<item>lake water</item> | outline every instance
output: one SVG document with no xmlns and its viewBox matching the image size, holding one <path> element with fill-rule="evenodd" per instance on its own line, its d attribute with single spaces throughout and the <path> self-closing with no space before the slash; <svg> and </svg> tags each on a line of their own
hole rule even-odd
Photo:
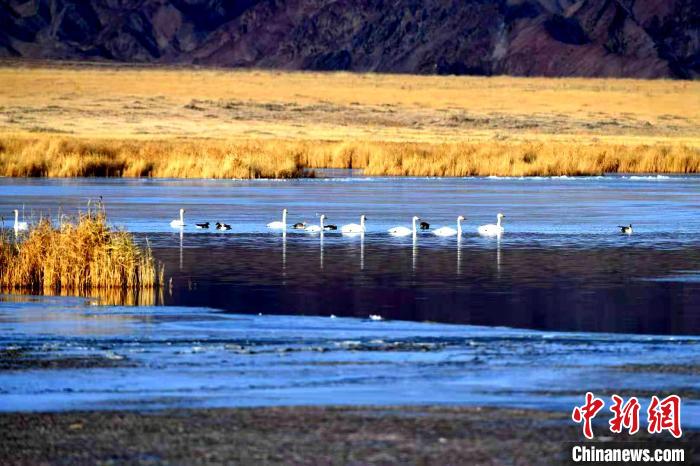
<svg viewBox="0 0 700 466">
<path fill-rule="evenodd" d="M 692 375 L 627 372 L 611 367 L 626 364 L 700 364 L 700 176 L 609 176 L 593 178 L 462 179 L 368 178 L 341 171 L 328 178 L 280 181 L 248 180 L 0 179 L 0 209 L 6 220 L 17 207 L 28 220 L 85 210 L 89 199 L 103 198 L 110 221 L 135 233 L 165 265 L 167 285 L 162 292 L 133 300 L 144 307 L 90 306 L 99 303 L 120 303 L 119 297 L 97 296 L 93 299 L 5 297 L 0 302 L 0 348 L 17 348 L 42 357 L 85 354 L 128 361 L 129 367 L 0 372 L 0 410 L 72 408 L 315 404 L 475 403 L 569 409 L 585 390 L 698 390 L 700 383 Z M 367 232 L 363 237 L 267 231 L 266 223 L 280 218 L 282 208 L 289 208 L 289 222 L 316 222 L 323 212 L 333 224 L 357 223 L 361 214 L 368 215 Z M 421 231 L 416 240 L 388 236 L 387 228 L 409 224 L 413 214 L 437 226 L 454 226 L 456 215 L 466 215 L 463 238 L 439 238 Z M 476 226 L 494 222 L 497 211 L 506 214 L 504 235 L 499 239 L 478 237 Z M 229 222 L 231 232 L 195 230 L 194 222 Z M 187 227 L 181 232 L 168 225 L 185 207 Z M 695 423 L 700 424 L 694 394 L 683 401 Z M 634 235 L 620 235 L 616 225 L 633 223 Z M 369 321 L 369 314 L 380 314 L 386 321 Z"/>
</svg>

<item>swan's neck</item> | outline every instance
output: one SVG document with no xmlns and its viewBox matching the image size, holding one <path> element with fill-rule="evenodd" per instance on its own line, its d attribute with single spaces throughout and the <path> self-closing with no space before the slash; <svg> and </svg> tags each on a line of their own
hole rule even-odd
<svg viewBox="0 0 700 466">
<path fill-rule="evenodd" d="M 287 213 L 285 209 L 283 212 L 282 218 L 282 222 L 286 227 L 287 219 Z"/>
<path fill-rule="evenodd" d="M 501 217 L 499 217 L 501 216 L 497 217 L 497 226 L 500 227 L 501 225 Z"/>
<path fill-rule="evenodd" d="M 183 223 L 184 223 L 184 211 L 180 210 L 180 222 Z"/>
<path fill-rule="evenodd" d="M 361 216 L 360 221 L 360 225 L 363 232 L 365 228 L 365 220 L 364 216 Z"/>
<path fill-rule="evenodd" d="M 320 225 L 322 232 L 324 228 L 324 219 L 322 216 L 320 219 Z"/>
<path fill-rule="evenodd" d="M 412 220 L 412 229 L 413 235 L 416 235 L 417 233 L 417 227 L 416 225 L 417 221 L 414 217 Z"/>
<path fill-rule="evenodd" d="M 461 224 L 462 220 L 458 218 L 457 221 L 457 229 L 458 235 L 462 236 L 461 235 L 462 233 L 462 228 Z"/>
</svg>

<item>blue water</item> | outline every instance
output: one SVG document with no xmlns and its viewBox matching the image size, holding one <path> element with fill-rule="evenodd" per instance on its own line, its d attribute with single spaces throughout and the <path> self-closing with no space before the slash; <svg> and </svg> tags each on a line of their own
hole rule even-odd
<svg viewBox="0 0 700 466">
<path fill-rule="evenodd" d="M 193 407 L 334 404 L 466 404 L 525 407 L 569 412 L 588 389 L 608 399 L 610 391 L 638 393 L 643 403 L 647 393 L 700 389 L 700 379 L 691 375 L 622 372 L 614 366 L 629 364 L 698 364 L 699 338 L 542 332 L 498 328 L 342 318 L 287 316 L 248 316 L 222 313 L 203 308 L 155 307 L 94 307 L 86 300 L 71 298 L 14 299 L 3 302 L 0 308 L 0 347 L 18 348 L 44 357 L 93 356 L 128 362 L 136 367 L 100 369 L 0 371 L 0 410 L 147 409 L 188 406 Z M 700 402 L 686 397 L 683 403 L 683 426 L 700 426 Z"/>
<path fill-rule="evenodd" d="M 585 247 L 597 244 L 619 244 L 616 225 L 632 223 L 637 231 L 635 244 L 656 245 L 658 241 L 675 244 L 700 243 L 700 176 L 645 176 L 564 177 L 544 178 L 373 178 L 358 176 L 292 180 L 179 180 L 145 179 L 2 179 L 0 183 L 0 211 L 9 219 L 13 208 L 21 208 L 25 217 L 31 219 L 43 215 L 73 214 L 86 208 L 88 201 L 102 196 L 111 221 L 134 232 L 166 232 L 171 230 L 169 221 L 178 217 L 180 208 L 186 208 L 187 231 L 194 230 L 194 222 L 219 221 L 231 224 L 231 234 L 269 233 L 265 226 L 268 222 L 281 219 L 281 208 L 289 208 L 289 222 L 317 222 L 319 213 L 327 214 L 327 223 L 343 224 L 359 222 L 360 213 L 368 215 L 367 232 L 383 235 L 389 227 L 402 225 L 409 226 L 412 216 L 417 215 L 435 226 L 454 225 L 458 215 L 465 215 L 465 237 L 475 236 L 477 225 L 495 222 L 496 212 L 506 214 L 506 241 L 541 241 L 548 243 L 580 244 Z"/>
<path fill-rule="evenodd" d="M 44 410 L 120 408 L 146 409 L 179 406 L 245 406 L 307 404 L 390 404 L 445 403 L 535 407 L 569 411 L 586 391 L 691 391 L 684 401 L 684 425 L 700 425 L 697 375 L 625 372 L 612 367 L 623 364 L 700 364 L 700 176 L 611 176 L 587 178 L 371 178 L 340 172 L 340 177 L 298 180 L 0 179 L 0 210 L 6 222 L 14 208 L 22 209 L 24 220 L 73 215 L 101 196 L 111 223 L 131 231 L 165 264 L 167 286 L 160 292 L 138 297 L 40 298 L 4 297 L 0 299 L 0 349 L 18 348 L 44 358 L 87 354 L 127 362 L 135 367 L 0 371 L 0 410 Z M 362 237 L 270 232 L 264 226 L 289 208 L 289 222 L 315 222 L 322 212 L 334 224 L 355 223 L 366 213 L 368 232 Z M 458 214 L 467 216 L 463 238 L 436 238 L 428 230 L 413 238 L 392 238 L 385 232 L 390 226 L 407 225 L 414 214 L 436 226 L 453 225 Z M 476 226 L 493 222 L 498 211 L 506 213 L 505 234 L 499 239 L 478 237 Z M 197 231 L 194 222 L 229 222 L 231 232 Z M 181 231 L 168 226 L 185 207 L 188 226 Z M 631 236 L 618 234 L 617 225 L 633 223 L 635 231 Z M 137 307 L 111 306 L 121 301 L 143 304 Z M 383 315 L 384 321 L 369 321 L 369 314 Z"/>
</svg>

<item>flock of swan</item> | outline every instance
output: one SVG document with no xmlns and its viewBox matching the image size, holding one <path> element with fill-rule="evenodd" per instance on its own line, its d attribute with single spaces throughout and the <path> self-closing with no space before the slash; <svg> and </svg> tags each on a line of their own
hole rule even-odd
<svg viewBox="0 0 700 466">
<path fill-rule="evenodd" d="M 364 234 L 366 230 L 366 215 L 360 215 L 360 222 L 343 225 L 339 228 L 335 225 L 325 223 L 326 216 L 321 213 L 319 225 L 309 225 L 305 222 L 300 222 L 290 225 L 291 229 L 304 231 L 310 233 L 322 233 L 326 231 L 334 231 L 339 229 L 344 234 Z M 416 236 L 418 229 L 425 230 L 430 230 L 430 224 L 422 220 L 417 216 L 413 216 L 411 228 L 404 226 L 397 226 L 386 230 L 391 236 L 402 237 L 411 235 Z M 497 223 L 482 225 L 477 227 L 478 234 L 484 236 L 500 236 L 505 232 L 501 220 L 506 217 L 503 213 L 497 213 Z M 456 221 L 456 228 L 445 226 L 432 230 L 433 234 L 440 237 L 459 236 L 463 235 L 462 223 L 466 217 L 459 215 Z M 286 207 L 282 212 L 282 220 L 269 222 L 266 227 L 273 230 L 288 230 L 287 215 Z M 14 209 L 14 228 L 15 232 L 28 230 L 28 222 L 19 221 L 19 211 Z M 180 209 L 180 217 L 169 222 L 171 227 L 181 229 L 186 226 L 184 217 L 185 209 Z M 215 222 L 215 229 L 224 231 L 232 229 L 228 223 Z M 619 225 L 618 227 L 623 234 L 632 234 L 634 228 L 630 225 Z M 210 222 L 194 224 L 199 229 L 210 229 Z"/>
<path fill-rule="evenodd" d="M 319 224 L 308 224 L 304 222 L 300 222 L 289 225 L 287 221 L 287 209 L 282 209 L 282 220 L 272 221 L 266 225 L 268 229 L 285 231 L 289 228 L 296 230 L 301 230 L 308 233 L 322 233 L 326 231 L 340 230 L 341 233 L 350 235 L 355 234 L 364 234 L 366 230 L 366 217 L 363 213 L 360 217 L 359 223 L 351 223 L 340 226 L 325 223 L 326 218 L 325 214 L 321 214 Z M 404 226 L 394 227 L 386 230 L 391 236 L 402 237 L 411 235 L 416 236 L 419 228 L 423 230 L 430 230 L 430 224 L 422 220 L 417 216 L 413 216 L 411 228 Z M 497 213 L 497 223 L 478 226 L 477 231 L 481 236 L 499 236 L 505 232 L 501 222 L 505 215 Z M 456 221 L 456 228 L 445 226 L 432 230 L 433 234 L 440 237 L 459 236 L 463 235 L 462 223 L 466 218 L 460 214 Z M 179 219 L 175 219 L 170 222 L 171 227 L 180 229 L 186 226 L 184 217 L 185 209 L 180 209 Z M 231 230 L 230 225 L 224 223 L 216 222 L 216 230 Z M 210 222 L 204 223 L 196 223 L 195 226 L 200 229 L 210 229 Z"/>
</svg>

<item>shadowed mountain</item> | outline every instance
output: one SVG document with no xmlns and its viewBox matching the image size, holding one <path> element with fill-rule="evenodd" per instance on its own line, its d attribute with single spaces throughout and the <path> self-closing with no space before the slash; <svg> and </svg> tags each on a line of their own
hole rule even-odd
<svg viewBox="0 0 700 466">
<path fill-rule="evenodd" d="M 438 74 L 589 76 L 697 78 L 700 74 L 700 3 L 695 0 L 353 0 L 175 0 L 167 2 L 162 0 L 6 0 L 0 3 L 0 56 L 48 59 L 107 60 L 125 62 L 292 69 L 366 71 Z"/>
</svg>

